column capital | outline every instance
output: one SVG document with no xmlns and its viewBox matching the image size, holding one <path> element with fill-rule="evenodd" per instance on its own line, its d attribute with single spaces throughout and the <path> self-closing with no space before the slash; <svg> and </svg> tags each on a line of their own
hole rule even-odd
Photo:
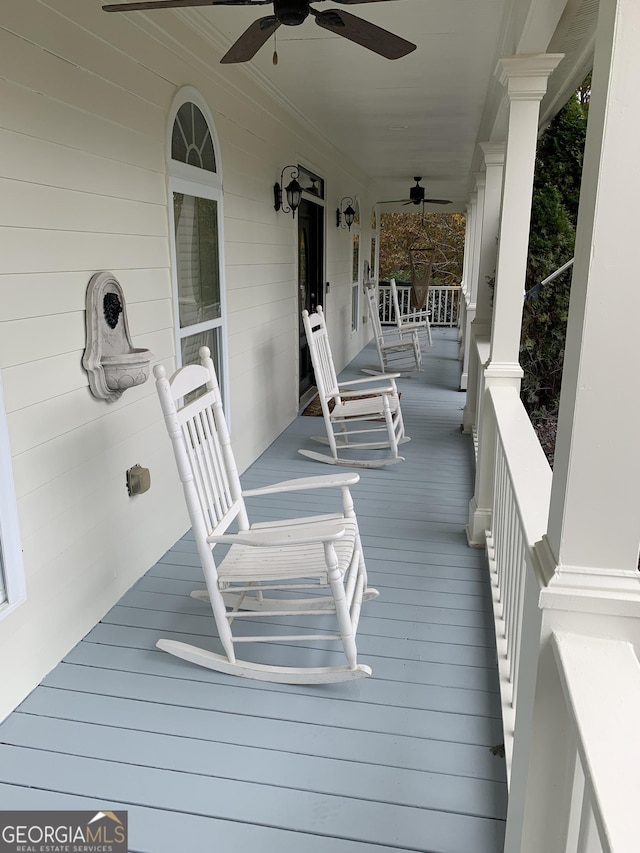
<svg viewBox="0 0 640 853">
<path fill-rule="evenodd" d="M 506 144 L 503 142 L 498 143 L 494 142 L 483 142 L 478 144 L 483 153 L 485 166 L 500 166 L 504 165 L 506 149 Z"/>
<path fill-rule="evenodd" d="M 546 92 L 548 79 L 550 75 L 564 57 L 564 54 L 531 54 L 502 58 L 498 62 L 495 74 L 501 84 L 507 87 L 508 94 L 511 100 L 527 100 L 540 101 Z"/>
</svg>

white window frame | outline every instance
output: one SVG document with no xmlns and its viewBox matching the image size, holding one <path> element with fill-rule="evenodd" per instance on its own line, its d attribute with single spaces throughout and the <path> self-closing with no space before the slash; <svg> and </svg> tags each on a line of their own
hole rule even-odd
<svg viewBox="0 0 640 853">
<path fill-rule="evenodd" d="M 224 249 L 223 180 L 219 141 L 212 114 L 206 102 L 197 90 L 192 87 L 184 87 L 175 95 L 169 114 L 166 146 L 168 166 L 168 199 L 170 238 L 171 270 L 176 358 L 177 367 L 182 366 L 181 342 L 185 338 L 212 329 L 219 329 L 221 374 L 218 378 L 224 403 L 227 421 L 230 413 L 228 384 L 227 312 Z M 213 200 L 217 205 L 220 301 L 221 317 L 215 320 L 180 328 L 174 208 L 173 193 L 182 193 L 191 196 Z M 183 104 L 193 102 L 202 112 L 208 125 L 214 149 L 217 172 L 212 172 L 171 159 L 171 147 L 173 127 L 177 113 Z"/>
<path fill-rule="evenodd" d="M 0 375 L 0 544 L 0 550 L 2 558 L 2 572 L 6 597 L 0 604 L 0 621 L 7 616 L 26 600 L 26 585 L 19 527 L 18 515 L 8 431 L 4 402 L 1 373 Z"/>
</svg>

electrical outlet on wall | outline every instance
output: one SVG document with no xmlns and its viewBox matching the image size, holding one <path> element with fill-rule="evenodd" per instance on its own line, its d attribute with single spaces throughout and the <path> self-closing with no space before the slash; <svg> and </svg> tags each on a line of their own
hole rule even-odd
<svg viewBox="0 0 640 853">
<path fill-rule="evenodd" d="M 144 468 L 137 464 L 126 471 L 126 480 L 128 492 L 130 497 L 144 493 L 150 489 L 150 472 L 148 468 Z"/>
</svg>

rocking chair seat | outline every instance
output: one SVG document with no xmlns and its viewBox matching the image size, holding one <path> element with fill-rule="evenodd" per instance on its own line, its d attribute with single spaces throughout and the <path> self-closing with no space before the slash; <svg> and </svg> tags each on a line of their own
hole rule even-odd
<svg viewBox="0 0 640 853">
<path fill-rule="evenodd" d="M 344 575 L 351 563 L 355 551 L 356 527 L 352 521 L 337 514 L 302 519 L 299 523 L 261 523 L 240 534 L 208 537 L 209 542 L 222 544 L 233 542 L 229 551 L 218 566 L 219 589 L 226 589 L 229 583 L 271 581 L 294 578 L 318 578 L 326 582 L 327 568 L 323 544 L 330 536 L 334 544 L 340 575 Z M 319 541 L 308 542 L 311 536 Z"/>
<path fill-rule="evenodd" d="M 342 398 L 335 405 L 332 412 L 333 419 L 336 420 L 341 418 L 358 417 L 374 417 L 378 418 L 384 416 L 384 411 L 383 398 L 378 395 L 371 398 L 362 398 L 354 400 L 348 398 Z M 399 398 L 397 392 L 393 392 L 388 395 L 389 408 L 392 414 L 397 411 L 399 404 Z"/>
</svg>

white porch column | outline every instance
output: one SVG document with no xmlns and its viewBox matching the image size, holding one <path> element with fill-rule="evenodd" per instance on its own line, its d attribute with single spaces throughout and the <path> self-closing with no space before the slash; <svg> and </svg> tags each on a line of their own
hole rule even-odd
<svg viewBox="0 0 640 853">
<path fill-rule="evenodd" d="M 459 361 L 463 360 L 466 343 L 465 336 L 467 310 L 470 298 L 470 286 L 473 264 L 475 232 L 475 219 L 477 207 L 477 198 L 475 192 L 470 195 L 466 208 L 465 231 L 465 245 L 463 261 L 463 273 L 459 307 L 458 328 L 458 339 L 462 342 L 459 354 Z"/>
<path fill-rule="evenodd" d="M 539 104 L 546 91 L 548 78 L 563 56 L 555 54 L 540 54 L 507 58 L 500 61 L 498 71 L 502 83 L 507 85 L 509 104 L 508 134 L 505 160 L 498 258 L 497 262 L 489 374 L 519 387 L 522 372 L 519 365 L 519 350 L 528 247 L 536 147 L 538 135 Z"/>
<path fill-rule="evenodd" d="M 505 156 L 505 144 L 485 142 L 480 145 L 484 155 L 485 167 L 485 183 L 480 261 L 478 277 L 478 294 L 475 326 L 484 334 L 490 335 L 492 312 L 492 290 L 489 286 L 488 279 L 495 278 L 497 259 L 501 198 Z"/>
<path fill-rule="evenodd" d="M 476 304 L 478 289 L 478 274 L 482 227 L 482 212 L 484 204 L 485 178 L 484 173 L 480 173 L 475 176 L 476 180 L 475 198 L 472 224 L 473 234 L 470 276 L 468 283 L 468 298 L 465 316 L 465 326 L 463 332 L 462 361 L 462 372 L 460 382 L 460 391 L 466 391 L 468 386 L 469 360 L 472 349 L 471 330 L 471 325 L 476 315 Z"/>
<path fill-rule="evenodd" d="M 519 349 L 528 245 L 540 101 L 545 94 L 548 78 L 562 58 L 560 54 L 537 54 L 501 59 L 496 72 L 506 86 L 509 103 L 509 117 L 503 183 L 490 355 L 489 363 L 484 371 L 485 385 L 509 385 L 519 389 L 522 372 L 519 363 Z M 486 538 L 485 532 L 490 526 L 493 484 L 495 428 L 489 421 L 492 416 L 483 408 L 483 419 L 478 425 L 478 451 L 474 497 L 471 501 L 467 534 L 470 545 L 483 546 Z"/>
<path fill-rule="evenodd" d="M 492 310 L 492 290 L 487 281 L 495 277 L 501 196 L 505 147 L 504 143 L 481 143 L 485 164 L 484 187 L 482 208 L 478 211 L 480 219 L 480 242 L 478 260 L 476 315 L 471 325 L 468 391 L 463 417 L 463 430 L 467 433 L 471 433 L 476 426 L 481 406 L 480 395 L 484 387 L 483 376 L 484 363 L 479 362 L 477 348 L 479 344 L 489 346 Z"/>
<path fill-rule="evenodd" d="M 637 45 L 640 28 L 640 4 L 635 0 L 600 0 L 595 60 L 583 172 L 559 420 L 547 535 L 536 547 L 540 575 L 548 581 L 541 593 L 540 659 L 526 678 L 536 689 L 532 707 L 518 713 L 505 852 L 538 853 L 542 850 L 565 850 L 568 809 L 559 801 L 550 780 L 562 772 L 567 754 L 566 712 L 550 642 L 552 630 L 640 644 L 640 577 L 637 568 L 640 539 L 640 450 L 637 439 L 640 414 L 638 367 L 640 360 L 640 289 L 637 283 L 637 199 L 640 193 L 640 166 L 637 141 L 640 135 L 640 52 Z M 627 842 L 615 849 L 637 849 L 637 821 L 629 813 Z M 634 779 L 638 767 L 629 767 L 623 754 L 615 756 L 618 777 Z M 606 330 L 602 322 L 613 305 L 620 307 L 614 324 Z M 598 708 L 599 684 L 592 683 L 593 703 Z M 624 681 L 621 677 L 618 701 L 624 703 Z"/>
<path fill-rule="evenodd" d="M 638 233 L 637 202 L 640 192 L 640 162 L 637 155 L 640 132 L 640 98 L 634 84 L 640 77 L 640 51 L 636 48 L 640 24 L 640 4 L 635 0 L 602 0 L 598 28 L 606 26 L 610 39 L 594 70 L 580 202 L 548 532 L 546 540 L 556 568 L 551 584 L 638 592 L 638 552 L 640 544 L 640 452 L 637 440 L 640 421 L 639 368 L 640 360 L 640 288 L 638 284 Z M 612 329 L 604 335 L 603 320 L 612 306 L 619 306 Z"/>
</svg>

